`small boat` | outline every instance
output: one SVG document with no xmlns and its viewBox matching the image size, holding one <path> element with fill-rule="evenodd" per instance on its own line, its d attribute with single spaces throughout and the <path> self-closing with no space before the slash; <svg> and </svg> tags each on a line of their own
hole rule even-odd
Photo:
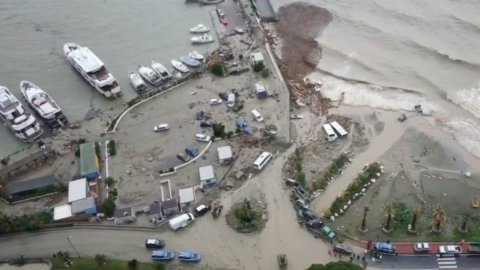
<svg viewBox="0 0 480 270">
<path fill-rule="evenodd" d="M 204 56 L 196 51 L 193 51 L 189 53 L 188 56 L 189 57 L 201 62 L 204 62 L 205 60 Z"/>
<path fill-rule="evenodd" d="M 208 33 L 210 30 L 210 28 L 205 25 L 201 24 L 198 24 L 197 26 L 190 28 L 190 32 L 193 33 Z"/>
<path fill-rule="evenodd" d="M 169 72 L 167 68 L 160 63 L 152 60 L 151 62 L 151 66 L 153 70 L 157 72 L 160 76 L 163 81 L 164 79 L 164 81 L 172 78 L 172 74 Z"/>
<path fill-rule="evenodd" d="M 303 115 L 293 114 L 290 116 L 290 119 L 302 119 L 305 117 Z"/>
<path fill-rule="evenodd" d="M 21 81 L 20 86 L 21 91 L 23 96 L 29 104 L 35 111 L 45 122 L 49 127 L 54 128 L 60 128 L 68 124 L 68 121 L 66 117 L 63 113 L 59 105 L 44 91 L 39 87 L 32 83 L 27 81 Z"/>
<path fill-rule="evenodd" d="M 199 36 L 196 36 L 191 38 L 191 42 L 194 44 L 201 44 L 210 43 L 214 41 L 213 37 L 209 35 L 203 35 Z"/>
<path fill-rule="evenodd" d="M 189 70 L 186 66 L 179 61 L 177 60 L 171 60 L 171 65 L 177 70 L 183 73 L 187 73 Z"/>
<path fill-rule="evenodd" d="M 151 68 L 147 66 L 139 66 L 139 72 L 140 76 L 144 79 L 149 83 L 155 86 L 157 86 L 161 83 L 161 79 L 160 75 Z"/>
<path fill-rule="evenodd" d="M 190 57 L 180 57 L 180 61 L 184 64 L 190 67 L 199 67 L 201 66 L 201 62 L 198 61 Z"/>
<path fill-rule="evenodd" d="M 131 85 L 137 93 L 142 93 L 146 91 L 147 90 L 147 86 L 142 78 L 138 73 L 134 72 L 130 72 L 128 75 L 129 79 Z"/>
<path fill-rule="evenodd" d="M 4 86 L 0 86 L 0 120 L 6 127 L 10 129 L 13 134 L 23 142 L 32 143 L 36 142 L 39 138 L 39 137 L 43 135 L 43 131 L 35 117 L 28 112 L 14 95 Z"/>
<path fill-rule="evenodd" d="M 217 4 L 222 2 L 225 0 L 199 0 L 198 2 L 201 4 L 207 5 L 210 4 Z"/>
</svg>

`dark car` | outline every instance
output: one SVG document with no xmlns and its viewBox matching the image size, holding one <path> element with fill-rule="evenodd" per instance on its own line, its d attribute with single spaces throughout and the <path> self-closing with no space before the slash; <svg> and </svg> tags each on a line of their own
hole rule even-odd
<svg viewBox="0 0 480 270">
<path fill-rule="evenodd" d="M 316 213 L 308 209 L 299 209 L 298 212 L 298 217 L 302 219 L 307 223 L 312 220 L 318 220 L 318 217 Z"/>
<path fill-rule="evenodd" d="M 185 149 L 185 150 L 187 154 L 191 156 L 191 157 L 195 157 L 198 156 L 199 152 L 198 148 L 194 147 L 196 146 L 190 145 Z"/>
<path fill-rule="evenodd" d="M 322 228 L 324 224 L 323 223 L 320 219 L 313 219 L 311 220 L 306 223 L 306 227 L 310 229 L 320 229 Z"/>
<path fill-rule="evenodd" d="M 310 200 L 309 199 L 309 196 L 306 190 L 301 186 L 297 186 L 293 188 L 294 194 L 298 197 L 296 198 L 302 199 L 306 201 Z"/>
<path fill-rule="evenodd" d="M 334 251 L 344 254 L 349 255 L 353 252 L 353 248 L 347 244 L 343 243 L 336 243 L 334 246 Z"/>
<path fill-rule="evenodd" d="M 177 154 L 177 158 L 184 162 L 188 162 L 190 159 L 190 157 L 186 154 L 182 152 L 181 152 Z"/>
<path fill-rule="evenodd" d="M 196 217 L 197 216 L 202 216 L 209 211 L 210 211 L 211 207 L 209 206 L 203 205 L 199 205 L 199 206 L 195 208 Z"/>
<path fill-rule="evenodd" d="M 165 242 L 163 240 L 157 239 L 153 239 L 153 238 L 151 239 L 147 239 L 145 242 L 146 249 L 147 248 L 155 248 L 160 249 L 164 247 L 165 246 Z"/>
<path fill-rule="evenodd" d="M 204 128 L 208 128 L 213 126 L 213 123 L 210 121 L 201 121 L 200 123 L 200 127 Z"/>
<path fill-rule="evenodd" d="M 397 253 L 395 252 L 395 248 L 392 244 L 384 242 L 377 242 L 375 245 L 374 250 L 378 253 L 385 254 L 389 254 L 389 255 Z"/>
<path fill-rule="evenodd" d="M 293 179 L 288 179 L 288 177 L 285 181 L 286 186 L 293 187 L 295 187 L 299 186 L 299 185 L 297 181 Z"/>
</svg>

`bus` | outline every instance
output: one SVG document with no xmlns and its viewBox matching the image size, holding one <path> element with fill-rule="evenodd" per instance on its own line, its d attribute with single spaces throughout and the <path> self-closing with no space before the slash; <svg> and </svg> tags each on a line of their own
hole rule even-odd
<svg viewBox="0 0 480 270">
<path fill-rule="evenodd" d="M 271 160 L 272 156 L 272 154 L 268 152 L 263 152 L 254 162 L 253 164 L 255 169 L 260 170 L 262 170 L 265 165 Z"/>
<path fill-rule="evenodd" d="M 337 139 L 337 135 L 334 131 L 331 125 L 327 123 L 323 125 L 323 128 L 326 134 L 326 137 L 329 142 L 334 141 Z"/>
<path fill-rule="evenodd" d="M 330 123 L 330 124 L 335 131 L 341 136 L 339 137 L 343 137 L 349 134 L 348 133 L 340 124 L 337 123 L 339 122 L 334 121 Z"/>
</svg>

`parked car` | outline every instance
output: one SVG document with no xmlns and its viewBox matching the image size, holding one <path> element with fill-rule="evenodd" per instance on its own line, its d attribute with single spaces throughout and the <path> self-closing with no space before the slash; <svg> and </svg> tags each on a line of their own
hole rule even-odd
<svg viewBox="0 0 480 270">
<path fill-rule="evenodd" d="M 153 251 L 151 256 L 152 260 L 157 261 L 170 261 L 174 260 L 175 256 L 175 252 L 174 251 L 164 250 L 156 250 L 158 251 Z"/>
<path fill-rule="evenodd" d="M 200 133 L 195 135 L 195 139 L 198 141 L 205 142 L 210 142 L 211 138 L 210 136 L 203 134 Z"/>
<path fill-rule="evenodd" d="M 302 199 L 306 201 L 309 201 L 309 195 L 305 189 L 301 186 L 296 186 L 293 188 L 294 194 L 298 197 L 296 198 Z"/>
<path fill-rule="evenodd" d="M 353 252 L 353 248 L 349 245 L 344 243 L 336 243 L 334 246 L 334 251 L 344 254 L 349 255 Z"/>
<path fill-rule="evenodd" d="M 312 220 L 317 220 L 319 219 L 316 213 L 308 209 L 299 209 L 297 213 L 299 218 L 303 219 L 307 223 Z"/>
<path fill-rule="evenodd" d="M 201 256 L 199 253 L 188 251 L 181 251 L 178 256 L 179 261 L 184 262 L 200 262 L 201 260 Z"/>
<path fill-rule="evenodd" d="M 455 257 L 459 256 L 462 252 L 462 248 L 458 245 L 440 245 L 439 248 L 439 252 L 440 256 L 455 256 Z"/>
<path fill-rule="evenodd" d="M 191 156 L 191 157 L 195 157 L 198 156 L 199 152 L 198 148 L 194 147 L 196 146 L 190 145 L 185 149 L 185 150 L 187 154 Z"/>
<path fill-rule="evenodd" d="M 186 154 L 187 153 L 181 152 L 177 154 L 177 158 L 184 162 L 186 162 L 190 161 L 191 157 Z"/>
<path fill-rule="evenodd" d="M 425 242 L 420 242 L 422 243 L 418 243 L 414 244 L 414 252 L 417 253 L 429 253 L 430 249 L 429 243 Z"/>
<path fill-rule="evenodd" d="M 197 216 L 202 216 L 209 211 L 210 211 L 211 207 L 212 206 L 200 205 L 199 206 L 195 208 L 196 217 Z"/>
<path fill-rule="evenodd" d="M 331 240 L 335 238 L 336 234 L 335 233 L 329 226 L 325 225 L 321 230 L 322 234 L 326 237 Z"/>
<path fill-rule="evenodd" d="M 306 223 L 306 227 L 310 229 L 320 229 L 322 228 L 324 224 L 322 220 L 318 219 L 313 219 L 311 220 Z"/>
<path fill-rule="evenodd" d="M 297 199 L 294 204 L 295 208 L 300 210 L 301 209 L 309 209 L 309 207 L 308 202 L 302 199 Z"/>
<path fill-rule="evenodd" d="M 293 179 L 288 179 L 288 177 L 285 181 L 286 186 L 293 187 L 299 186 L 298 182 L 297 181 Z"/>
<path fill-rule="evenodd" d="M 146 240 L 145 243 L 146 248 L 155 248 L 159 249 L 164 248 L 165 244 L 164 240 L 156 239 L 151 238 Z"/>
<path fill-rule="evenodd" d="M 218 98 L 215 98 L 210 100 L 210 105 L 218 105 L 223 103 L 222 99 Z"/>
<path fill-rule="evenodd" d="M 392 244 L 384 242 L 377 242 L 374 247 L 374 249 L 377 253 L 386 254 L 395 254 L 395 248 Z"/>
<path fill-rule="evenodd" d="M 160 123 L 162 124 L 159 124 L 155 126 L 154 127 L 154 132 L 165 131 L 169 130 L 169 125 L 165 123 Z"/>
<path fill-rule="evenodd" d="M 286 269 L 288 264 L 287 256 L 284 254 L 281 254 L 277 255 L 277 258 L 280 269 Z"/>
<path fill-rule="evenodd" d="M 205 128 L 212 127 L 213 125 L 214 124 L 210 121 L 201 121 L 200 123 L 200 127 Z"/>
</svg>

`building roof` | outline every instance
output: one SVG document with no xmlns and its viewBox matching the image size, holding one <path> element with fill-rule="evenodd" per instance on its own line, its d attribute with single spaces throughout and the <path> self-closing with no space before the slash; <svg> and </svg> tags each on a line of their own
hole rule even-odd
<svg viewBox="0 0 480 270">
<path fill-rule="evenodd" d="M 94 197 L 90 196 L 91 197 L 86 197 L 86 198 L 74 201 L 71 205 L 71 211 L 73 215 L 74 215 L 85 212 L 86 210 L 91 209 L 96 209 L 96 205 Z"/>
<path fill-rule="evenodd" d="M 71 217 L 72 215 L 71 205 L 69 204 L 66 204 L 55 207 L 54 208 L 54 221 L 55 221 Z"/>
<path fill-rule="evenodd" d="M 214 170 L 212 165 L 207 165 L 209 166 L 204 166 L 199 168 L 200 181 L 203 181 L 213 179 L 215 178 L 215 175 Z"/>
<path fill-rule="evenodd" d="M 193 187 L 189 187 L 185 188 L 182 188 L 178 189 L 180 201 L 180 204 L 183 204 L 193 202 L 195 199 L 195 193 Z"/>
<path fill-rule="evenodd" d="M 133 209 L 132 207 L 128 207 L 126 208 L 116 209 L 114 215 L 114 217 L 118 218 L 122 218 L 128 216 L 133 216 Z"/>
<path fill-rule="evenodd" d="M 99 168 L 98 159 L 96 155 L 95 148 L 95 147 L 93 143 L 84 143 L 80 145 L 80 173 L 82 176 L 86 176 L 91 174 L 94 173 L 98 173 Z"/>
<path fill-rule="evenodd" d="M 173 208 L 177 208 L 178 210 L 178 200 L 176 198 L 172 198 L 172 199 L 164 201 L 161 203 L 161 207 L 164 211 L 165 210 Z"/>
<path fill-rule="evenodd" d="M 81 178 L 83 179 L 74 180 L 69 182 L 68 193 L 68 202 L 70 203 L 79 200 L 87 198 L 87 182 L 86 178 Z"/>
<path fill-rule="evenodd" d="M 160 214 L 161 212 L 162 204 L 158 202 L 155 202 L 149 205 L 149 212 L 151 215 L 156 214 Z"/>
<path fill-rule="evenodd" d="M 55 179 L 54 175 L 48 175 L 42 177 L 30 179 L 28 180 L 16 182 L 11 182 L 6 185 L 6 189 L 10 196 L 11 195 L 23 192 L 37 189 L 52 186 L 55 184 Z"/>
<path fill-rule="evenodd" d="M 258 62 L 262 62 L 264 61 L 264 57 L 262 53 L 260 52 L 253 52 L 255 53 L 251 53 L 251 58 L 252 56 L 253 61 Z"/>
<path fill-rule="evenodd" d="M 217 149 L 219 160 L 231 159 L 233 156 L 231 147 L 227 145 L 227 146 L 218 147 Z"/>
</svg>

